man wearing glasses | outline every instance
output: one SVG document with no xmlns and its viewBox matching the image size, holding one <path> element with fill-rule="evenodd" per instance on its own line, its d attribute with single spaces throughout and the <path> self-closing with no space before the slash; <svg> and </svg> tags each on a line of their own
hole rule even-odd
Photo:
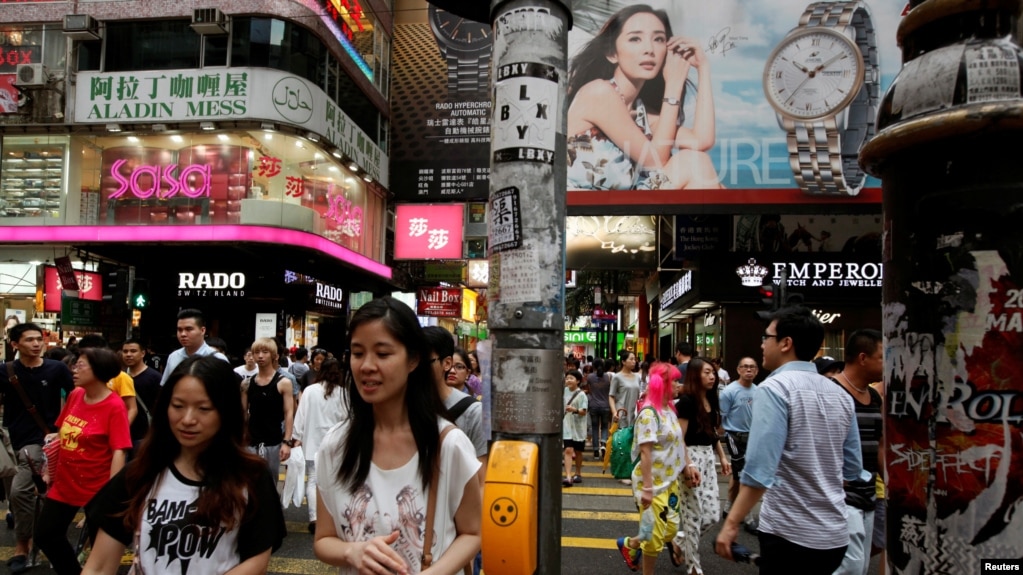
<svg viewBox="0 0 1023 575">
<path fill-rule="evenodd" d="M 752 417 L 753 394 L 755 387 L 753 382 L 758 372 L 758 365 L 752 357 L 742 357 L 737 367 L 738 379 L 728 384 L 720 394 L 719 399 L 723 427 L 725 431 L 732 467 L 732 473 L 729 479 L 728 497 L 730 502 L 734 502 L 739 492 L 739 478 L 743 468 Z"/>
<path fill-rule="evenodd" d="M 852 398 L 841 387 L 818 373 L 813 361 L 824 339 L 824 328 L 806 307 L 785 307 L 772 314 L 769 326 L 762 336 L 763 366 L 773 373 L 754 390 L 753 414 L 745 467 L 740 477 L 740 491 L 716 540 L 716 553 L 727 559 L 732 559 L 731 544 L 735 542 L 739 526 L 756 502 L 764 498 L 759 518 L 760 575 L 790 574 L 794 560 L 798 561 L 800 573 L 808 575 L 831 575 L 841 563 L 848 543 L 843 482 L 870 478 L 863 468 L 858 428 Z"/>
</svg>

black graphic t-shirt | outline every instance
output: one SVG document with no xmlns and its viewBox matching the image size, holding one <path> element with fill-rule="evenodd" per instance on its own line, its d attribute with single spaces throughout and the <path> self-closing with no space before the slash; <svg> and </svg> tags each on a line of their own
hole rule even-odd
<svg viewBox="0 0 1023 575">
<path fill-rule="evenodd" d="M 248 502 L 250 509 L 255 505 L 255 511 L 248 520 L 231 530 L 194 522 L 194 511 L 203 484 L 185 478 L 172 466 L 159 480 L 145 509 L 139 529 L 139 553 L 142 571 L 148 574 L 215 575 L 224 573 L 246 560 L 269 549 L 277 550 L 285 534 L 284 518 L 276 489 L 267 470 Z M 93 499 L 86 508 L 89 525 L 105 530 L 107 534 L 129 547 L 134 546 L 134 533 L 125 529 L 120 513 L 124 511 L 129 498 L 122 469 Z"/>
</svg>

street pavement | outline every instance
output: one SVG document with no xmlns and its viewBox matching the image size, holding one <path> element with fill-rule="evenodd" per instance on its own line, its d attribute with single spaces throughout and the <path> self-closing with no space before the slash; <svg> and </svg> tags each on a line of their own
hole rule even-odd
<svg viewBox="0 0 1023 575">
<path fill-rule="evenodd" d="M 615 541 L 619 536 L 635 534 L 640 518 L 633 501 L 631 487 L 622 484 L 601 471 L 601 462 L 593 461 L 591 454 L 584 463 L 583 483 L 562 490 L 562 548 L 560 573 L 570 575 L 630 574 L 616 547 Z M 285 511 L 288 533 L 281 548 L 271 558 L 269 574 L 293 574 L 326 575 L 336 573 L 336 569 L 317 561 L 312 552 L 312 536 L 307 532 L 308 514 L 305 506 L 300 508 L 290 507 Z M 754 566 L 727 562 L 713 553 L 713 543 L 720 526 L 720 522 L 701 539 L 700 551 L 704 570 L 707 575 L 753 575 L 758 571 Z M 13 531 L 5 527 L 0 528 L 0 573 L 7 573 L 5 562 L 13 553 L 14 540 Z M 659 556 L 656 573 L 683 574 L 682 568 L 674 568 L 666 551 Z M 756 537 L 740 530 L 739 541 L 755 552 L 758 547 Z M 42 575 L 54 573 L 45 563 L 32 569 L 28 573 Z M 727 478 L 719 476 L 720 491 L 724 500 L 727 487 Z M 875 557 L 868 575 L 878 575 L 877 562 Z M 794 572 L 798 572 L 798 558 L 793 558 Z M 72 527 L 70 536 L 77 538 L 77 530 Z"/>
</svg>

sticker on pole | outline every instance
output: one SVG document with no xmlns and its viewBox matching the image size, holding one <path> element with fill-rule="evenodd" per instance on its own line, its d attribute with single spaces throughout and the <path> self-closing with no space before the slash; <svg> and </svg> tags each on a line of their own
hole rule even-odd
<svg viewBox="0 0 1023 575">
<path fill-rule="evenodd" d="M 492 134 L 494 145 L 494 163 L 520 161 L 537 162 L 553 165 L 556 136 L 558 123 L 558 70 L 552 66 L 540 63 L 524 62 L 500 66 L 497 70 L 498 76 L 495 88 L 495 101 L 497 105 L 495 116 L 496 125 Z"/>
<path fill-rule="evenodd" d="M 501 189 L 494 193 L 491 200 L 490 243 L 490 254 L 496 253 L 521 247 L 522 241 L 521 223 L 519 197 L 519 188 L 511 186 Z"/>
</svg>

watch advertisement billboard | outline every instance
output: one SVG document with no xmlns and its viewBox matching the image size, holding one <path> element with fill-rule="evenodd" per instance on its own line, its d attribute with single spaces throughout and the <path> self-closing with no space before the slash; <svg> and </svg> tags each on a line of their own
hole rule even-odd
<svg viewBox="0 0 1023 575">
<path fill-rule="evenodd" d="M 698 0 L 575 2 L 568 39 L 568 77 L 565 97 L 569 211 L 578 206 L 699 203 L 704 204 L 880 202 L 879 181 L 862 173 L 855 160 L 860 145 L 873 131 L 878 101 L 902 65 L 895 32 L 908 6 L 904 0 L 820 3 L 814 11 L 809 0 L 703 2 Z M 481 37 L 490 40 L 489 25 L 469 33 L 450 16 L 427 8 L 424 1 L 419 23 L 395 26 L 395 110 L 410 109 L 394 140 L 394 193 L 403 200 L 485 197 L 486 185 L 475 178 L 489 166 L 490 91 L 483 87 L 469 95 L 470 64 L 482 62 Z M 442 166 L 465 170 L 468 179 L 445 179 Z M 821 165 L 843 165 L 841 173 L 819 169 Z M 813 142 L 829 142 L 827 150 Z M 587 194 L 595 191 L 627 194 Z"/>
</svg>

